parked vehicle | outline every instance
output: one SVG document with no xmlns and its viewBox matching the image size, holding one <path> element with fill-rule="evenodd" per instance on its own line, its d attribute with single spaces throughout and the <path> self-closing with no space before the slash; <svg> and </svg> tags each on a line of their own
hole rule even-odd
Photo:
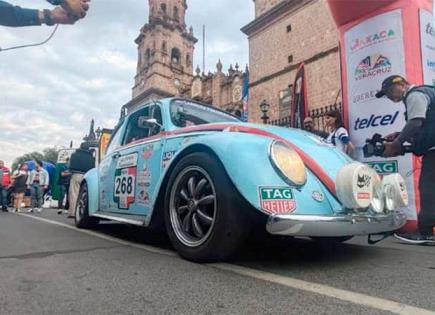
<svg viewBox="0 0 435 315">
<path fill-rule="evenodd" d="M 270 234 L 307 237 L 343 241 L 355 235 L 377 234 L 399 229 L 407 220 L 399 209 L 408 199 L 400 174 L 383 182 L 374 170 L 351 159 L 313 134 L 300 130 L 240 122 L 238 118 L 213 107 L 184 99 L 172 98 L 144 105 L 121 120 L 113 133 L 104 158 L 99 166 L 86 174 L 80 191 L 75 220 L 77 227 L 91 229 L 101 218 L 148 227 L 165 227 L 172 244 L 182 257 L 196 262 L 225 260 L 237 251 L 253 227 L 260 225 Z"/>
</svg>

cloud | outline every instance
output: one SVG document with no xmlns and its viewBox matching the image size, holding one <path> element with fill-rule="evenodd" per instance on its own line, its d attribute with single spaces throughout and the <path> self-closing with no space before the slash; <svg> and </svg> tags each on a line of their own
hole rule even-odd
<svg viewBox="0 0 435 315">
<path fill-rule="evenodd" d="M 131 91 L 136 73 L 137 47 L 134 41 L 148 17 L 147 0 L 93 0 L 87 17 L 72 26 L 60 26 L 52 40 L 43 46 L 0 52 L 0 158 L 10 165 L 16 157 L 28 152 L 39 151 L 46 147 L 61 146 L 68 146 L 71 139 L 77 146 L 88 131 L 91 119 L 95 118 L 95 126 L 111 128 L 116 124 L 121 106 L 131 99 Z M 245 35 L 239 29 L 253 19 L 254 11 L 252 0 L 222 0 L 218 1 L 188 0 L 188 8 L 186 22 L 188 26 L 192 25 L 199 40 L 195 50 L 194 62 L 202 65 L 202 25 L 206 24 L 206 70 L 214 71 L 219 58 L 226 67 L 237 62 L 243 67 L 248 61 L 248 43 Z M 1 27 L 0 47 L 4 48 L 24 44 L 39 42 L 47 38 L 54 29 L 46 26 L 36 27 L 12 28 Z M 7 0 L 16 5 L 41 9 L 50 5 L 44 1 L 16 0 Z"/>
</svg>

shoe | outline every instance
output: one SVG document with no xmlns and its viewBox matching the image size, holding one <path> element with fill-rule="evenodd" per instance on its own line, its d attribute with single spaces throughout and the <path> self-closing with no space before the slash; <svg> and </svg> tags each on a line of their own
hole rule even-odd
<svg viewBox="0 0 435 315">
<path fill-rule="evenodd" d="M 21 208 L 19 208 L 15 210 L 15 212 L 20 213 L 21 212 Z"/>
<path fill-rule="evenodd" d="M 43 212 L 42 211 L 42 208 L 38 208 L 35 210 L 39 213 Z"/>
<path fill-rule="evenodd" d="M 8 212 L 8 211 L 7 207 L 3 206 L 2 209 L 3 212 Z"/>
<path fill-rule="evenodd" d="M 57 212 L 58 216 L 59 215 L 63 213 L 63 210 L 59 209 Z"/>
<path fill-rule="evenodd" d="M 403 234 L 395 233 L 394 236 L 398 239 L 409 243 L 416 244 L 435 244 L 435 239 L 434 235 L 422 235 L 418 233 L 414 234 Z"/>
<path fill-rule="evenodd" d="M 33 213 L 33 208 L 30 208 L 28 211 L 28 213 Z"/>
</svg>

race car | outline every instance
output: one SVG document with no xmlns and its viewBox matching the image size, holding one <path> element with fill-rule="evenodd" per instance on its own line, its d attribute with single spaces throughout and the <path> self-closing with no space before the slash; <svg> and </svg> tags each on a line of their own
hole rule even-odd
<svg viewBox="0 0 435 315">
<path fill-rule="evenodd" d="M 258 227 L 270 234 L 327 240 L 344 241 L 356 235 L 378 234 L 396 230 L 405 224 L 406 218 L 400 208 L 406 206 L 407 194 L 403 179 L 399 174 L 392 174 L 382 179 L 367 165 L 356 162 L 315 135 L 302 130 L 242 122 L 236 117 L 215 107 L 182 98 L 170 98 L 145 104 L 121 119 L 114 131 L 104 157 L 99 166 L 86 174 L 81 185 L 75 216 L 76 227 L 91 228 L 102 219 L 110 220 L 152 228 L 165 228 L 172 244 L 181 256 L 189 260 L 200 262 L 220 261 L 232 257 Z"/>
</svg>

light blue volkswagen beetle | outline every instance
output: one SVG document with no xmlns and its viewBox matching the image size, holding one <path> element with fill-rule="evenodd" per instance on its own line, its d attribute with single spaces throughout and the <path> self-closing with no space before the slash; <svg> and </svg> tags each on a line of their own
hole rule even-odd
<svg viewBox="0 0 435 315">
<path fill-rule="evenodd" d="M 314 135 L 301 130 L 245 123 L 235 117 L 214 107 L 183 99 L 171 98 L 143 105 L 120 121 L 112 136 L 105 155 L 99 166 L 86 174 L 81 185 L 76 211 L 75 222 L 78 228 L 91 228 L 102 219 L 115 221 L 153 228 L 165 228 L 174 247 L 183 258 L 199 262 L 225 260 L 232 256 L 255 228 L 261 227 L 271 234 L 310 237 L 314 239 L 344 241 L 355 235 L 380 234 L 400 228 L 406 221 L 404 214 L 398 210 L 406 200 L 406 190 L 399 176 L 384 183 L 374 171 L 365 165 L 355 162 Z"/>
</svg>

